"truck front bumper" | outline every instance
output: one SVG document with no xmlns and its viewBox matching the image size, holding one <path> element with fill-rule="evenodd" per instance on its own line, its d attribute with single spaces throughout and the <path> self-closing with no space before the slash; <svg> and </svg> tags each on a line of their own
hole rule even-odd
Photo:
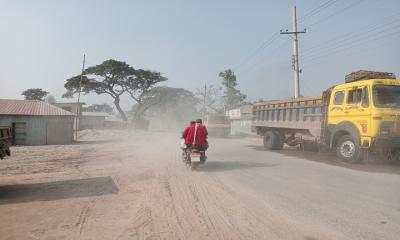
<svg viewBox="0 0 400 240">
<path fill-rule="evenodd" d="M 375 140 L 375 147 L 378 148 L 385 148 L 396 149 L 400 149 L 400 137 L 377 137 Z"/>
</svg>

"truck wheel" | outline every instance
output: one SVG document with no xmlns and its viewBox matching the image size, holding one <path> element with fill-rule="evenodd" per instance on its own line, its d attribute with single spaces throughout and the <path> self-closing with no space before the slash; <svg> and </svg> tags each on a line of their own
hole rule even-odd
<svg viewBox="0 0 400 240">
<path fill-rule="evenodd" d="M 360 147 L 353 138 L 353 137 L 349 135 L 345 135 L 341 137 L 340 137 L 337 144 L 336 149 L 336 153 L 337 157 L 349 162 L 356 162 L 360 160 L 360 156 L 361 150 L 360 152 Z"/>
<path fill-rule="evenodd" d="M 269 150 L 281 150 L 283 147 L 283 142 L 279 134 L 275 132 L 271 131 L 267 131 L 264 136 L 264 140 L 263 138 L 264 143 L 264 147 Z"/>
</svg>

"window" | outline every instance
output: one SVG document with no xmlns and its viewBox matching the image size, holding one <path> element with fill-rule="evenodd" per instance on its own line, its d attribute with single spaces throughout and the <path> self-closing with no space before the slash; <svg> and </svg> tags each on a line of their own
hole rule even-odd
<svg viewBox="0 0 400 240">
<path fill-rule="evenodd" d="M 334 105 L 339 105 L 343 104 L 344 96 L 344 92 L 342 91 L 338 91 L 340 92 L 336 92 L 334 98 Z"/>
<path fill-rule="evenodd" d="M 376 107 L 383 108 L 400 108 L 400 86 L 396 85 L 375 85 L 373 89 L 373 93 L 374 103 Z"/>
<path fill-rule="evenodd" d="M 348 96 L 347 103 L 350 104 L 356 104 L 360 102 L 361 100 L 362 89 L 361 88 L 357 88 L 359 89 L 350 90 Z"/>
<path fill-rule="evenodd" d="M 366 108 L 369 107 L 369 94 L 368 87 L 364 87 L 363 89 L 362 96 L 362 107 Z"/>
</svg>

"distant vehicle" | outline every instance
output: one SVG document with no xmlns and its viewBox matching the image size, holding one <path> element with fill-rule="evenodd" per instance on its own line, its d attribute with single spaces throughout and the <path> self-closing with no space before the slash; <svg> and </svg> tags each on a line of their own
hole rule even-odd
<svg viewBox="0 0 400 240">
<path fill-rule="evenodd" d="M 207 128 L 209 136 L 212 137 L 228 137 L 230 133 L 230 128 L 231 128 L 229 119 L 227 116 L 223 115 L 213 114 L 215 115 L 207 115 L 204 120 L 204 124 Z"/>
<path fill-rule="evenodd" d="M 12 143 L 11 127 L 0 127 L 0 159 L 4 159 L 4 157 L 12 155 L 11 154 L 10 147 Z"/>
<path fill-rule="evenodd" d="M 300 145 L 307 149 L 314 150 L 325 148 L 335 150 L 338 157 L 351 162 L 360 161 L 371 152 L 379 152 L 384 154 L 388 160 L 398 159 L 400 151 L 400 80 L 396 80 L 394 74 L 381 72 L 363 71 L 358 71 L 347 75 L 345 83 L 330 88 L 324 92 L 321 97 L 302 98 L 258 103 L 253 106 L 254 119 L 253 124 L 258 134 L 264 137 L 264 145 L 267 149 L 276 150 L 282 149 L 284 143 L 291 146 Z"/>
</svg>

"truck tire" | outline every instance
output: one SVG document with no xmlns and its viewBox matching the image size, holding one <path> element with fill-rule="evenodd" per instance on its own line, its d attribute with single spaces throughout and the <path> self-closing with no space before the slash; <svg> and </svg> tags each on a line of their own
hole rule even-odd
<svg viewBox="0 0 400 240">
<path fill-rule="evenodd" d="M 273 131 L 267 131 L 264 135 L 264 140 L 263 138 L 264 146 L 265 148 L 269 150 L 281 150 L 283 147 L 283 141 L 281 138 L 280 134 L 277 133 Z"/>
<path fill-rule="evenodd" d="M 336 148 L 336 155 L 343 160 L 354 163 L 359 161 L 360 159 L 361 151 L 360 147 L 351 135 L 345 135 L 341 137 L 340 137 L 337 143 Z"/>
</svg>

